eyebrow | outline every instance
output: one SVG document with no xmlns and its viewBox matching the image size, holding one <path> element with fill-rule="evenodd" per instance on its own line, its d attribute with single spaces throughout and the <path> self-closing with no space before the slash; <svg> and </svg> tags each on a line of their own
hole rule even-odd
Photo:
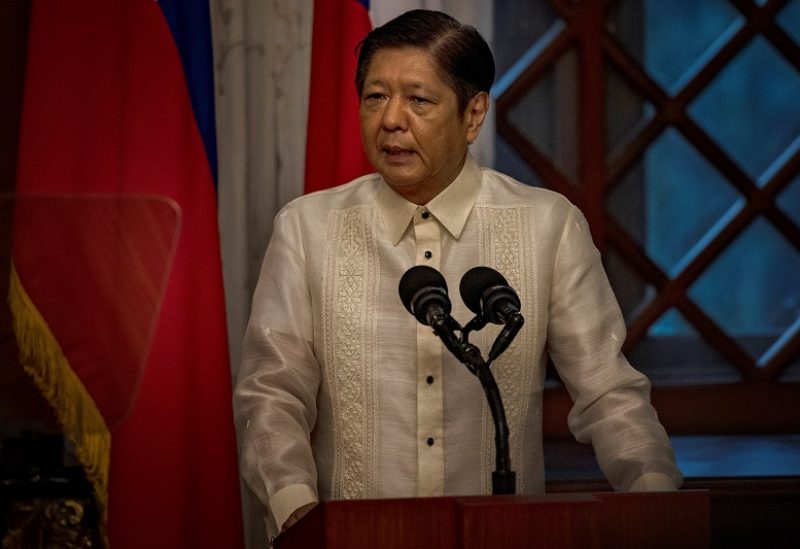
<svg viewBox="0 0 800 549">
<path fill-rule="evenodd" d="M 411 82 L 407 83 L 403 82 L 401 87 L 404 90 L 423 91 L 430 94 L 435 94 L 435 91 L 430 87 L 420 82 Z M 368 80 L 364 82 L 364 87 L 371 86 L 384 86 L 387 84 L 384 80 L 377 78 L 373 78 L 375 79 Z"/>
</svg>

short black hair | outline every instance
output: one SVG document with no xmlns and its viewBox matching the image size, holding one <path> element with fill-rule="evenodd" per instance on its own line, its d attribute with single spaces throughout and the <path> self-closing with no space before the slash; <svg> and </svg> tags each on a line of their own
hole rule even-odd
<svg viewBox="0 0 800 549">
<path fill-rule="evenodd" d="M 482 35 L 473 26 L 463 25 L 449 15 L 436 11 L 418 9 L 409 11 L 372 30 L 359 45 L 355 82 L 359 98 L 362 94 L 368 67 L 375 53 L 380 49 L 414 47 L 426 49 L 434 58 L 443 81 L 457 93 L 459 112 L 463 113 L 470 99 L 483 90 L 488 93 L 494 81 L 495 67 L 492 52 Z"/>
</svg>

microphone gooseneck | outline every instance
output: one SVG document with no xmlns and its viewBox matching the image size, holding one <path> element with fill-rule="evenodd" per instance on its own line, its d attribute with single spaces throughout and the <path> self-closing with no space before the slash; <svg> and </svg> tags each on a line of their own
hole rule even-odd
<svg viewBox="0 0 800 549">
<path fill-rule="evenodd" d="M 489 311 L 497 310 L 497 323 L 506 323 L 504 331 L 508 329 L 513 315 L 522 318 L 519 312 L 519 299 L 500 274 L 491 269 L 477 271 L 468 280 L 466 274 L 461 283 L 462 297 L 469 308 L 479 316 L 464 329 L 450 316 L 451 306 L 445 279 L 437 270 L 427 266 L 416 266 L 409 269 L 401 278 L 398 288 L 401 300 L 408 311 L 421 323 L 432 327 L 447 349 L 474 374 L 478 377 L 487 399 L 495 427 L 496 469 L 492 475 L 493 494 L 515 494 L 515 474 L 510 467 L 509 432 L 499 389 L 487 362 L 482 357 L 479 349 L 467 340 L 470 324 L 482 328 L 488 321 L 482 311 L 488 307 Z M 513 332 L 497 355 L 505 349 L 521 326 L 521 321 Z M 487 285 L 483 279 L 488 276 L 492 277 L 488 286 L 492 290 L 487 299 Z M 464 295 L 465 278 L 470 301 Z M 474 290 L 473 286 L 480 286 L 480 291 Z M 460 338 L 456 336 L 455 331 L 461 332 Z M 498 346 L 497 340 L 492 349 Z"/>
</svg>

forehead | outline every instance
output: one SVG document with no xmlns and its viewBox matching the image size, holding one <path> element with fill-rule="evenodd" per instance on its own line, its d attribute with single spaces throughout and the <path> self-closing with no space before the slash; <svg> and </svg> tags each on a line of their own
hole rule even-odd
<svg viewBox="0 0 800 549">
<path fill-rule="evenodd" d="M 445 86 L 445 82 L 442 80 L 436 60 L 427 50 L 415 47 L 405 47 L 401 48 L 382 48 L 374 53 L 367 68 L 365 79 L 365 84 L 376 83 L 398 83 L 409 84 L 416 83 L 420 85 L 437 86 Z"/>
</svg>

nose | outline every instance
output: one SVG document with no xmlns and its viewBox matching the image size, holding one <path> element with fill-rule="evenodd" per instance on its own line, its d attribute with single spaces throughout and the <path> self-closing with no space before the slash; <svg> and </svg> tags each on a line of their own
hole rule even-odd
<svg viewBox="0 0 800 549">
<path fill-rule="evenodd" d="M 402 100 L 398 96 L 393 97 L 386 103 L 382 118 L 382 125 L 385 130 L 390 131 L 394 131 L 399 130 L 404 131 L 407 127 L 407 119 Z"/>
</svg>

